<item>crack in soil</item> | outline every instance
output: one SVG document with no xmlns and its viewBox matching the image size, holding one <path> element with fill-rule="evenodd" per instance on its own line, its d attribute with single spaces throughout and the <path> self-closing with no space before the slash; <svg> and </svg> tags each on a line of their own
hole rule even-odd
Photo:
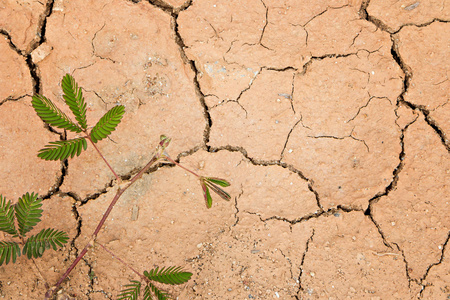
<svg viewBox="0 0 450 300">
<path fill-rule="evenodd" d="M 399 163 L 393 171 L 393 179 L 385 189 L 384 191 L 377 194 L 370 199 L 369 200 L 369 205 L 366 211 L 365 210 L 365 215 L 368 215 L 379 229 L 379 231 L 384 240 L 385 240 L 384 236 L 381 231 L 381 229 L 378 225 L 373 218 L 372 211 L 373 206 L 383 197 L 388 195 L 392 191 L 396 188 L 399 179 L 399 175 L 402 170 L 404 166 L 404 160 L 406 155 L 405 151 L 405 147 L 404 143 L 405 133 L 409 126 L 413 124 L 418 119 L 418 115 L 414 120 L 409 123 L 403 128 L 401 130 L 400 140 L 401 150 L 399 154 Z M 389 243 L 385 245 L 389 246 Z"/>
<path fill-rule="evenodd" d="M 432 284 L 424 283 L 426 280 L 426 279 L 429 274 L 429 273 L 434 266 L 440 265 L 443 261 L 445 257 L 445 251 L 447 246 L 448 246 L 450 238 L 450 230 L 445 241 L 442 246 L 441 256 L 440 257 L 439 261 L 428 266 L 426 271 L 424 275 L 419 281 L 419 283 L 422 287 L 421 292 L 420 290 L 419 297 L 421 298 L 423 297 L 423 293 L 426 288 Z"/>
<path fill-rule="evenodd" d="M 205 101 L 206 95 L 202 91 L 198 80 L 200 72 L 196 66 L 195 61 L 188 58 L 185 51 L 186 46 L 178 30 L 178 17 L 180 12 L 189 8 L 192 4 L 192 0 L 187 1 L 177 9 L 161 0 L 149 0 L 149 3 L 167 13 L 172 17 L 171 21 L 176 43 L 179 47 L 181 57 L 186 64 L 190 66 L 194 73 L 193 84 L 202 107 L 205 120 L 205 127 L 203 137 L 203 145 L 182 152 L 177 155 L 177 159 L 192 155 L 202 148 L 211 153 L 223 150 L 234 152 L 239 152 L 254 165 L 267 166 L 275 165 L 280 166 L 293 172 L 308 183 L 308 188 L 315 196 L 319 211 L 293 220 L 277 216 L 262 219 L 259 214 L 245 211 L 241 212 L 257 215 L 262 223 L 271 220 L 278 220 L 294 225 L 311 219 L 340 213 L 357 211 L 364 212 L 376 227 L 386 246 L 392 249 L 391 245 L 387 240 L 379 225 L 373 217 L 372 208 L 383 196 L 387 196 L 397 185 L 400 173 L 404 166 L 405 151 L 404 139 L 407 128 L 417 120 L 418 116 L 411 122 L 401 129 L 399 163 L 392 172 L 393 179 L 383 192 L 377 194 L 370 199 L 368 208 L 364 211 L 339 205 L 326 211 L 323 210 L 318 192 L 313 188 L 314 181 L 292 166 L 282 162 L 284 152 L 292 132 L 299 123 L 303 125 L 301 116 L 288 134 L 279 161 L 266 161 L 250 158 L 246 150 L 241 147 L 226 146 L 216 148 L 208 145 L 212 123 L 210 111 Z M 430 115 L 430 111 L 421 106 L 413 104 L 404 100 L 404 96 L 409 88 L 412 74 L 411 70 L 404 62 L 400 55 L 395 35 L 405 26 L 413 26 L 422 27 L 427 26 L 434 22 L 449 22 L 435 18 L 429 22 L 421 24 L 404 24 L 395 32 L 381 21 L 367 13 L 367 8 L 371 0 L 364 0 L 359 11 L 362 18 L 372 23 L 378 28 L 389 33 L 393 42 L 391 52 L 393 58 L 404 72 L 405 76 L 403 90 L 397 100 L 397 109 L 400 104 L 405 104 L 409 109 L 420 111 L 424 116 L 427 123 L 439 136 L 443 144 L 450 153 L 450 147 L 443 131 Z M 55 0 L 51 0 L 46 3 L 46 8 L 39 21 L 37 36 L 28 46 L 32 49 L 26 53 L 19 49 L 14 45 L 8 32 L 0 29 L 0 34 L 6 36 L 11 48 L 17 53 L 25 58 L 33 81 L 33 93 L 37 94 L 41 92 L 42 85 L 38 67 L 32 60 L 30 53 L 45 41 L 47 19 L 51 14 Z M 64 181 L 69 165 L 67 159 L 61 163 L 61 174 L 57 179 L 55 184 L 42 199 L 48 199 L 55 193 L 61 196 L 69 196 L 75 200 L 72 211 L 77 222 L 77 232 L 70 245 L 73 251 L 77 255 L 79 250 L 75 245 L 75 240 L 81 235 L 82 219 L 77 208 L 77 203 L 81 206 L 107 193 L 109 188 L 114 186 L 114 180 L 109 181 L 104 188 L 82 199 L 74 192 L 63 193 L 59 190 Z M 293 75 L 291 99 L 291 107 L 295 114 L 293 102 L 295 76 L 305 74 L 310 64 L 315 61 L 327 58 L 337 58 L 358 55 L 358 51 L 367 51 L 371 53 L 377 51 L 359 50 L 355 53 L 343 54 L 328 54 L 318 57 L 311 57 L 309 61 L 303 65 L 303 70 Z M 314 228 L 310 237 L 308 238 L 299 269 L 300 273 L 297 280 L 299 287 L 295 298 L 299 299 L 298 294 L 305 289 L 300 282 L 306 257 L 315 233 Z M 417 282 L 422 286 L 421 297 L 427 285 L 423 283 L 433 267 L 442 263 L 444 258 L 444 253 L 450 237 L 450 232 L 443 246 L 441 256 L 438 262 L 429 265 L 423 277 Z M 90 277 L 93 267 L 84 257 L 83 259 L 89 268 L 90 285 L 86 294 L 90 300 L 91 294 L 101 293 L 112 299 L 104 290 L 94 291 L 95 280 Z M 230 100 L 238 103 L 241 96 L 252 87 L 253 82 L 263 69 L 277 71 L 298 70 L 292 67 L 287 67 L 283 69 L 275 69 L 268 67 L 262 67 L 252 79 L 248 87 L 241 91 L 236 100 Z M 264 26 L 259 41 L 260 46 L 271 50 L 262 44 L 265 30 L 268 25 L 269 7 L 261 0 L 266 10 Z M 396 243 L 392 243 L 402 255 L 405 265 L 408 282 L 417 281 L 410 277 L 408 264 L 404 252 Z M 238 199 L 245 193 L 241 186 L 241 193 L 234 198 L 235 215 L 236 221 L 230 228 L 237 225 L 239 221 Z M 174 164 L 157 164 L 145 173 L 148 174 L 156 171 L 162 167 L 174 167 Z M 66 139 L 65 133 L 60 133 L 51 127 L 46 126 L 47 130 L 60 136 L 61 141 Z M 128 174 L 120 175 L 122 179 L 127 180 L 140 170 L 132 170 Z M 330 7 L 307 21 L 302 27 L 306 27 L 309 22 L 331 9 L 338 9 Z M 354 119 L 360 112 L 360 110 L 368 105 L 372 98 L 381 98 L 372 96 L 364 106 L 360 107 L 357 113 L 350 121 Z M 329 138 L 344 139 L 339 137 L 327 136 L 319 136 L 313 138 Z M 95 33 L 92 43 L 94 54 L 102 59 L 106 59 L 95 54 L 95 49 L 93 42 L 97 33 Z M 281 252 L 291 265 L 291 276 L 293 277 L 292 262 Z M 26 96 L 15 99 L 5 99 L 0 105 L 7 100 L 17 100 Z M 141 0 L 129 0 L 134 3 L 139 3 Z M 198 275 L 203 268 L 198 267 Z M 352 41 L 359 37 L 359 32 Z M 200 296 L 195 290 L 194 295 Z M 197 284 L 194 279 L 194 288 Z M 201 257 L 197 256 L 193 260 Z"/>
<path fill-rule="evenodd" d="M 236 211 L 235 210 L 234 216 L 236 220 L 235 223 L 230 226 L 231 227 L 229 228 L 234 227 L 238 224 L 240 219 L 238 215 L 239 213 L 238 201 L 237 200 L 244 194 L 244 190 L 242 184 L 241 187 L 241 191 L 238 195 L 234 197 L 234 207 Z"/>
<path fill-rule="evenodd" d="M 448 23 L 449 21 L 442 20 L 435 18 L 432 21 L 421 24 L 405 24 L 401 26 L 399 30 L 395 31 L 392 30 L 381 21 L 368 14 L 367 10 L 370 0 L 363 2 L 360 11 L 363 18 L 377 26 L 380 29 L 389 33 L 391 37 L 392 43 L 391 54 L 393 58 L 402 70 L 405 76 L 402 94 L 398 98 L 397 107 L 401 101 L 413 110 L 418 110 L 424 115 L 426 123 L 433 129 L 440 138 L 442 143 L 449 153 L 450 151 L 450 142 L 446 137 L 445 133 L 439 126 L 436 121 L 431 118 L 430 111 L 423 106 L 411 103 L 405 100 L 404 97 L 408 90 L 413 76 L 412 70 L 405 62 L 401 56 L 398 45 L 398 41 L 399 39 L 397 34 L 403 27 L 408 26 L 424 27 L 436 22 Z"/>
<path fill-rule="evenodd" d="M 405 272 L 408 282 L 408 286 L 411 290 L 411 282 L 416 282 L 416 280 L 412 279 L 410 275 L 411 270 L 409 266 L 409 264 L 406 258 L 406 256 L 404 252 L 397 243 L 393 242 L 392 244 L 396 247 L 399 252 L 401 252 L 403 259 L 403 260 L 405 264 Z"/>
<path fill-rule="evenodd" d="M 193 82 L 196 93 L 199 99 L 200 103 L 203 108 L 203 112 L 204 116 L 206 122 L 204 132 L 204 147 L 209 153 L 210 149 L 208 145 L 210 135 L 210 131 L 212 124 L 210 113 L 205 101 L 205 96 L 201 90 L 199 80 L 198 82 L 199 71 L 196 66 L 194 61 L 189 59 L 186 54 L 184 50 L 186 46 L 179 32 L 177 19 L 179 14 L 179 10 L 178 12 L 173 11 L 171 15 L 172 15 L 173 30 L 175 35 L 175 41 L 179 47 L 180 53 L 182 58 L 185 63 L 189 65 L 194 73 Z M 188 6 L 184 9 L 186 9 L 190 6 Z"/>
<path fill-rule="evenodd" d="M 315 231 L 313 228 L 311 236 L 308 239 L 306 243 L 305 251 L 304 251 L 299 269 L 300 270 L 297 282 L 299 285 L 299 287 L 297 291 L 297 295 L 294 297 L 298 300 L 300 300 L 299 296 L 298 295 L 300 292 L 304 290 L 304 287 L 302 286 L 301 277 L 303 273 L 303 268 L 306 257 L 307 251 L 308 253 L 310 243 L 313 241 L 314 233 L 315 235 Z"/>
<path fill-rule="evenodd" d="M 260 37 L 258 43 L 264 48 L 268 50 L 274 51 L 271 49 L 263 44 L 262 41 L 262 40 L 264 36 L 265 31 L 268 24 L 268 19 L 269 9 L 266 5 L 263 0 L 260 0 L 263 5 L 265 9 L 265 19 L 263 28 L 262 28 Z"/>
</svg>

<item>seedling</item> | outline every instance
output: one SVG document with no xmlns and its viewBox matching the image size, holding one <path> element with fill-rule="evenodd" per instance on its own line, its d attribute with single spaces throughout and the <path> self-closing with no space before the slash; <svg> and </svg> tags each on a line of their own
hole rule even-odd
<svg viewBox="0 0 450 300">
<path fill-rule="evenodd" d="M 133 272 L 138 275 L 139 280 L 131 280 L 119 294 L 117 299 L 124 300 L 133 300 L 138 299 L 144 282 L 143 299 L 149 300 L 155 297 L 159 300 L 169 299 L 170 295 L 156 286 L 155 282 L 164 284 L 175 285 L 182 284 L 190 280 L 192 273 L 184 271 L 181 267 L 175 266 L 151 269 L 150 271 L 139 272 L 103 245 L 97 242 L 97 236 L 115 205 L 123 193 L 157 162 L 164 160 L 181 167 L 199 178 L 206 204 L 209 209 L 212 205 L 212 199 L 210 189 L 224 199 L 229 201 L 230 195 L 221 188 L 231 185 L 226 180 L 214 177 L 207 177 L 201 176 L 179 164 L 167 154 L 166 149 L 170 143 L 171 139 L 162 135 L 151 160 L 133 177 L 122 185 L 122 180 L 99 150 L 96 144 L 110 135 L 120 122 L 125 112 L 125 107 L 121 105 L 113 106 L 89 132 L 86 114 L 86 105 L 81 89 L 70 74 L 66 74 L 62 80 L 63 98 L 76 119 L 76 123 L 51 101 L 42 95 L 33 95 L 32 105 L 39 117 L 48 125 L 79 134 L 77 138 L 51 142 L 38 152 L 38 157 L 47 160 L 64 160 L 78 156 L 86 149 L 89 141 L 114 175 L 119 186 L 118 190 L 94 231 L 89 241 L 77 257 L 53 287 L 47 287 L 46 299 L 53 297 L 62 283 L 88 251 L 93 247 L 98 246 L 110 254 Z M 28 258 L 40 257 L 46 249 L 51 248 L 56 249 L 67 243 L 68 237 L 65 232 L 52 229 L 43 229 L 40 233 L 25 240 L 25 236 L 40 220 L 42 210 L 39 209 L 42 200 L 35 195 L 27 193 L 14 205 L 0 197 L 0 230 L 21 241 L 0 242 L 0 264 L 14 262 L 21 253 L 26 254 Z M 15 217 L 20 228 L 17 232 L 14 222 Z M 22 251 L 19 245 L 23 245 Z"/>
</svg>

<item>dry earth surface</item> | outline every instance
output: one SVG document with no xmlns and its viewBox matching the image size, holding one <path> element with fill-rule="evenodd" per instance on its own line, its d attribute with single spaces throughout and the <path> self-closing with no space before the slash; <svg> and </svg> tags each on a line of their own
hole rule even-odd
<svg viewBox="0 0 450 300">
<path fill-rule="evenodd" d="M 224 177 L 231 182 L 229 203 L 216 198 L 212 209 L 206 209 L 199 181 L 180 168 L 165 164 L 143 176 L 121 199 L 100 234 L 99 241 L 141 271 L 157 266 L 180 265 L 194 274 L 190 282 L 169 290 L 182 299 L 450 299 L 450 139 L 450 0 L 325 0 L 165 0 L 132 1 L 120 0 L 0 0 L 0 194 L 13 201 L 29 190 L 44 196 L 44 225 L 68 231 L 71 241 L 58 252 L 48 251 L 34 265 L 22 255 L 17 263 L 0 266 L 0 297 L 7 299 L 42 299 L 46 284 L 53 285 L 88 240 L 96 224 L 118 188 L 113 176 L 91 146 L 79 157 L 63 162 L 45 162 L 35 155 L 47 142 L 67 138 L 62 130 L 46 127 L 31 108 L 31 96 L 39 92 L 62 105 L 60 79 L 70 72 L 83 88 L 88 107 L 88 119 L 95 120 L 116 104 L 126 105 L 126 115 L 112 136 L 98 145 L 122 179 L 128 179 L 147 163 L 162 133 L 174 139 L 167 151 L 185 165 L 205 175 Z M 131 271 L 98 247 L 81 262 L 60 290 L 57 299 L 114 299 L 128 279 L 137 279 Z"/>
</svg>

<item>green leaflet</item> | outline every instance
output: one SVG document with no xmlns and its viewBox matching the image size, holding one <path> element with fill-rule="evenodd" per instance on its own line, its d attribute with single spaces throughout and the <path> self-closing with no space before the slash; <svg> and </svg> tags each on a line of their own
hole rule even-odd
<svg viewBox="0 0 450 300">
<path fill-rule="evenodd" d="M 0 194 L 0 229 L 11 234 L 18 235 L 14 225 L 14 216 L 17 220 L 20 236 L 23 237 L 37 225 L 40 221 L 43 209 L 40 209 L 42 200 L 38 198 L 38 194 L 32 193 L 26 193 L 19 199 L 17 204 L 11 205 L 10 201 L 7 202 Z M 0 241 L 0 266 L 4 263 L 8 264 L 9 261 L 16 262 L 16 258 L 22 254 L 27 254 L 28 258 L 35 257 L 40 257 L 46 249 L 52 248 L 55 250 L 67 242 L 69 238 L 67 233 L 53 229 L 43 229 L 37 234 L 27 239 L 22 251 L 17 243 L 13 242 Z M 2 229 L 10 229 L 8 231 Z"/>
<path fill-rule="evenodd" d="M 87 150 L 87 143 L 85 138 L 72 139 L 73 140 L 51 142 L 43 148 L 44 149 L 39 150 L 38 157 L 39 157 L 45 160 L 65 160 L 70 156 L 72 159 L 75 155 L 79 156 L 83 150 Z"/>
<path fill-rule="evenodd" d="M 36 224 L 40 222 L 40 220 L 42 213 L 42 209 L 39 208 L 43 205 L 41 204 L 42 199 L 38 199 L 38 194 L 31 193 L 33 194 L 26 193 L 20 198 L 18 202 L 15 206 L 15 214 L 18 221 L 19 231 L 20 235 L 23 236 L 28 232 L 33 229 Z"/>
<path fill-rule="evenodd" d="M 231 196 L 226 192 L 222 189 L 213 183 L 206 179 L 205 184 L 209 187 L 217 194 L 223 199 L 229 201 L 231 198 Z"/>
<path fill-rule="evenodd" d="M 14 236 L 18 235 L 14 222 L 14 207 L 15 206 L 11 205 L 11 201 L 6 202 L 6 198 L 4 198 L 1 194 L 0 196 L 0 231 L 2 231 Z"/>
<path fill-rule="evenodd" d="M 206 202 L 207 208 L 211 208 L 212 204 L 212 199 L 210 191 L 210 189 L 217 194 L 223 199 L 229 201 L 231 198 L 231 196 L 221 188 L 218 186 L 226 187 L 230 186 L 230 183 L 226 180 L 214 177 L 200 177 L 200 183 L 202 187 L 203 191 L 203 194 Z"/>
<path fill-rule="evenodd" d="M 190 280 L 192 273 L 183 271 L 181 267 L 177 267 L 176 266 L 165 268 L 164 266 L 160 271 L 159 268 L 153 269 L 148 272 L 144 270 L 144 275 L 150 280 L 158 282 L 167 284 L 174 285 L 182 284 Z"/>
<path fill-rule="evenodd" d="M 49 228 L 42 230 L 37 234 L 28 238 L 25 244 L 23 249 L 22 254 L 27 254 L 28 259 L 32 257 L 37 258 L 42 256 L 45 250 L 52 248 L 53 250 L 57 250 L 58 247 L 62 247 L 69 239 L 67 233 L 53 229 Z"/>
<path fill-rule="evenodd" d="M 21 255 L 19 246 L 17 243 L 13 242 L 8 242 L 0 241 L 0 266 L 4 264 L 2 263 L 8 264 L 11 259 L 12 259 L 13 264 L 14 262 L 15 264 L 17 257 Z"/>
<path fill-rule="evenodd" d="M 112 131 L 114 131 L 116 127 L 120 122 L 125 111 L 125 107 L 122 105 L 118 105 L 109 110 L 98 122 L 92 130 L 90 136 L 93 142 L 96 143 L 110 135 Z"/>
<path fill-rule="evenodd" d="M 125 289 L 122 290 L 119 294 L 117 298 L 117 300 L 137 300 L 140 294 L 141 284 L 141 282 L 133 280 L 130 280 L 131 284 L 125 285 Z"/>
<path fill-rule="evenodd" d="M 71 121 L 69 117 L 53 104 L 52 101 L 41 95 L 34 95 L 32 98 L 32 105 L 39 117 L 45 122 L 50 125 L 55 126 L 62 129 L 66 129 L 70 131 L 78 133 L 82 131 L 80 127 Z"/>
<path fill-rule="evenodd" d="M 226 187 L 230 186 L 230 183 L 227 181 L 223 179 L 214 177 L 205 177 L 206 180 L 211 182 L 215 184 L 217 184 L 223 187 Z"/>
<path fill-rule="evenodd" d="M 166 292 L 158 289 L 155 285 L 150 282 L 149 282 L 145 289 L 144 294 L 144 300 L 146 297 L 146 295 L 150 297 L 147 299 L 152 299 L 151 294 L 152 291 L 156 297 L 159 300 L 165 300 L 170 299 L 170 295 Z M 151 289 L 151 293 L 150 291 Z"/>
<path fill-rule="evenodd" d="M 61 85 L 64 93 L 63 97 L 66 103 L 74 114 L 76 119 L 83 130 L 86 130 L 87 126 L 86 113 L 86 104 L 83 97 L 81 88 L 79 88 L 73 77 L 69 74 L 67 74 L 63 77 Z"/>
<path fill-rule="evenodd" d="M 151 281 L 154 281 L 166 284 L 175 285 L 184 283 L 190 280 L 192 273 L 183 271 L 181 267 L 176 267 L 171 267 L 159 269 L 158 267 L 149 271 L 144 271 L 144 274 L 148 279 L 146 287 L 144 289 L 143 300 L 149 300 L 153 299 L 153 295 L 159 300 L 164 300 L 171 299 L 170 295 L 166 292 L 157 288 Z M 137 299 L 140 294 L 141 282 L 132 280 L 131 284 L 125 285 L 125 287 L 118 296 L 118 300 L 133 300 Z"/>
<path fill-rule="evenodd" d="M 204 198 L 206 202 L 207 206 L 207 208 L 211 208 L 212 206 L 212 198 L 208 187 L 204 181 L 202 181 L 201 184 L 203 191 Z"/>
</svg>

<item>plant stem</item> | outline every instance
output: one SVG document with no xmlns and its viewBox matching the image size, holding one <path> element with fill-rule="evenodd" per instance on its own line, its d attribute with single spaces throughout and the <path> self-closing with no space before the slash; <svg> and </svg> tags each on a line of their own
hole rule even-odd
<svg viewBox="0 0 450 300">
<path fill-rule="evenodd" d="M 146 277 L 133 268 L 133 267 L 116 255 L 110 250 L 107 248 L 102 244 L 97 242 L 98 245 L 102 247 L 105 251 L 112 255 L 112 256 L 123 264 L 135 273 L 144 280 L 146 280 Z"/>
<path fill-rule="evenodd" d="M 108 162 L 97 147 L 95 143 L 94 143 L 89 135 L 86 135 L 87 139 L 88 139 L 99 154 L 106 164 L 110 170 L 111 170 L 114 175 L 116 179 L 119 184 L 121 183 L 121 179 Z"/>
<path fill-rule="evenodd" d="M 197 177 L 201 177 L 201 176 L 190 170 L 173 160 L 172 158 L 165 153 L 164 152 L 164 157 L 171 162 L 175 164 L 185 170 L 189 172 Z"/>
<path fill-rule="evenodd" d="M 138 179 L 161 157 L 163 150 L 164 149 L 158 148 L 156 152 L 152 158 L 147 164 L 138 174 L 136 174 L 124 188 L 119 188 L 116 193 L 114 197 L 97 226 L 93 234 L 91 239 L 78 256 L 75 260 L 61 277 L 56 284 L 52 289 L 47 291 L 45 298 L 48 299 L 52 297 L 62 283 L 68 276 L 70 273 L 84 256 L 90 248 L 92 248 L 99 232 L 103 226 L 117 201 L 124 192 Z"/>
</svg>

